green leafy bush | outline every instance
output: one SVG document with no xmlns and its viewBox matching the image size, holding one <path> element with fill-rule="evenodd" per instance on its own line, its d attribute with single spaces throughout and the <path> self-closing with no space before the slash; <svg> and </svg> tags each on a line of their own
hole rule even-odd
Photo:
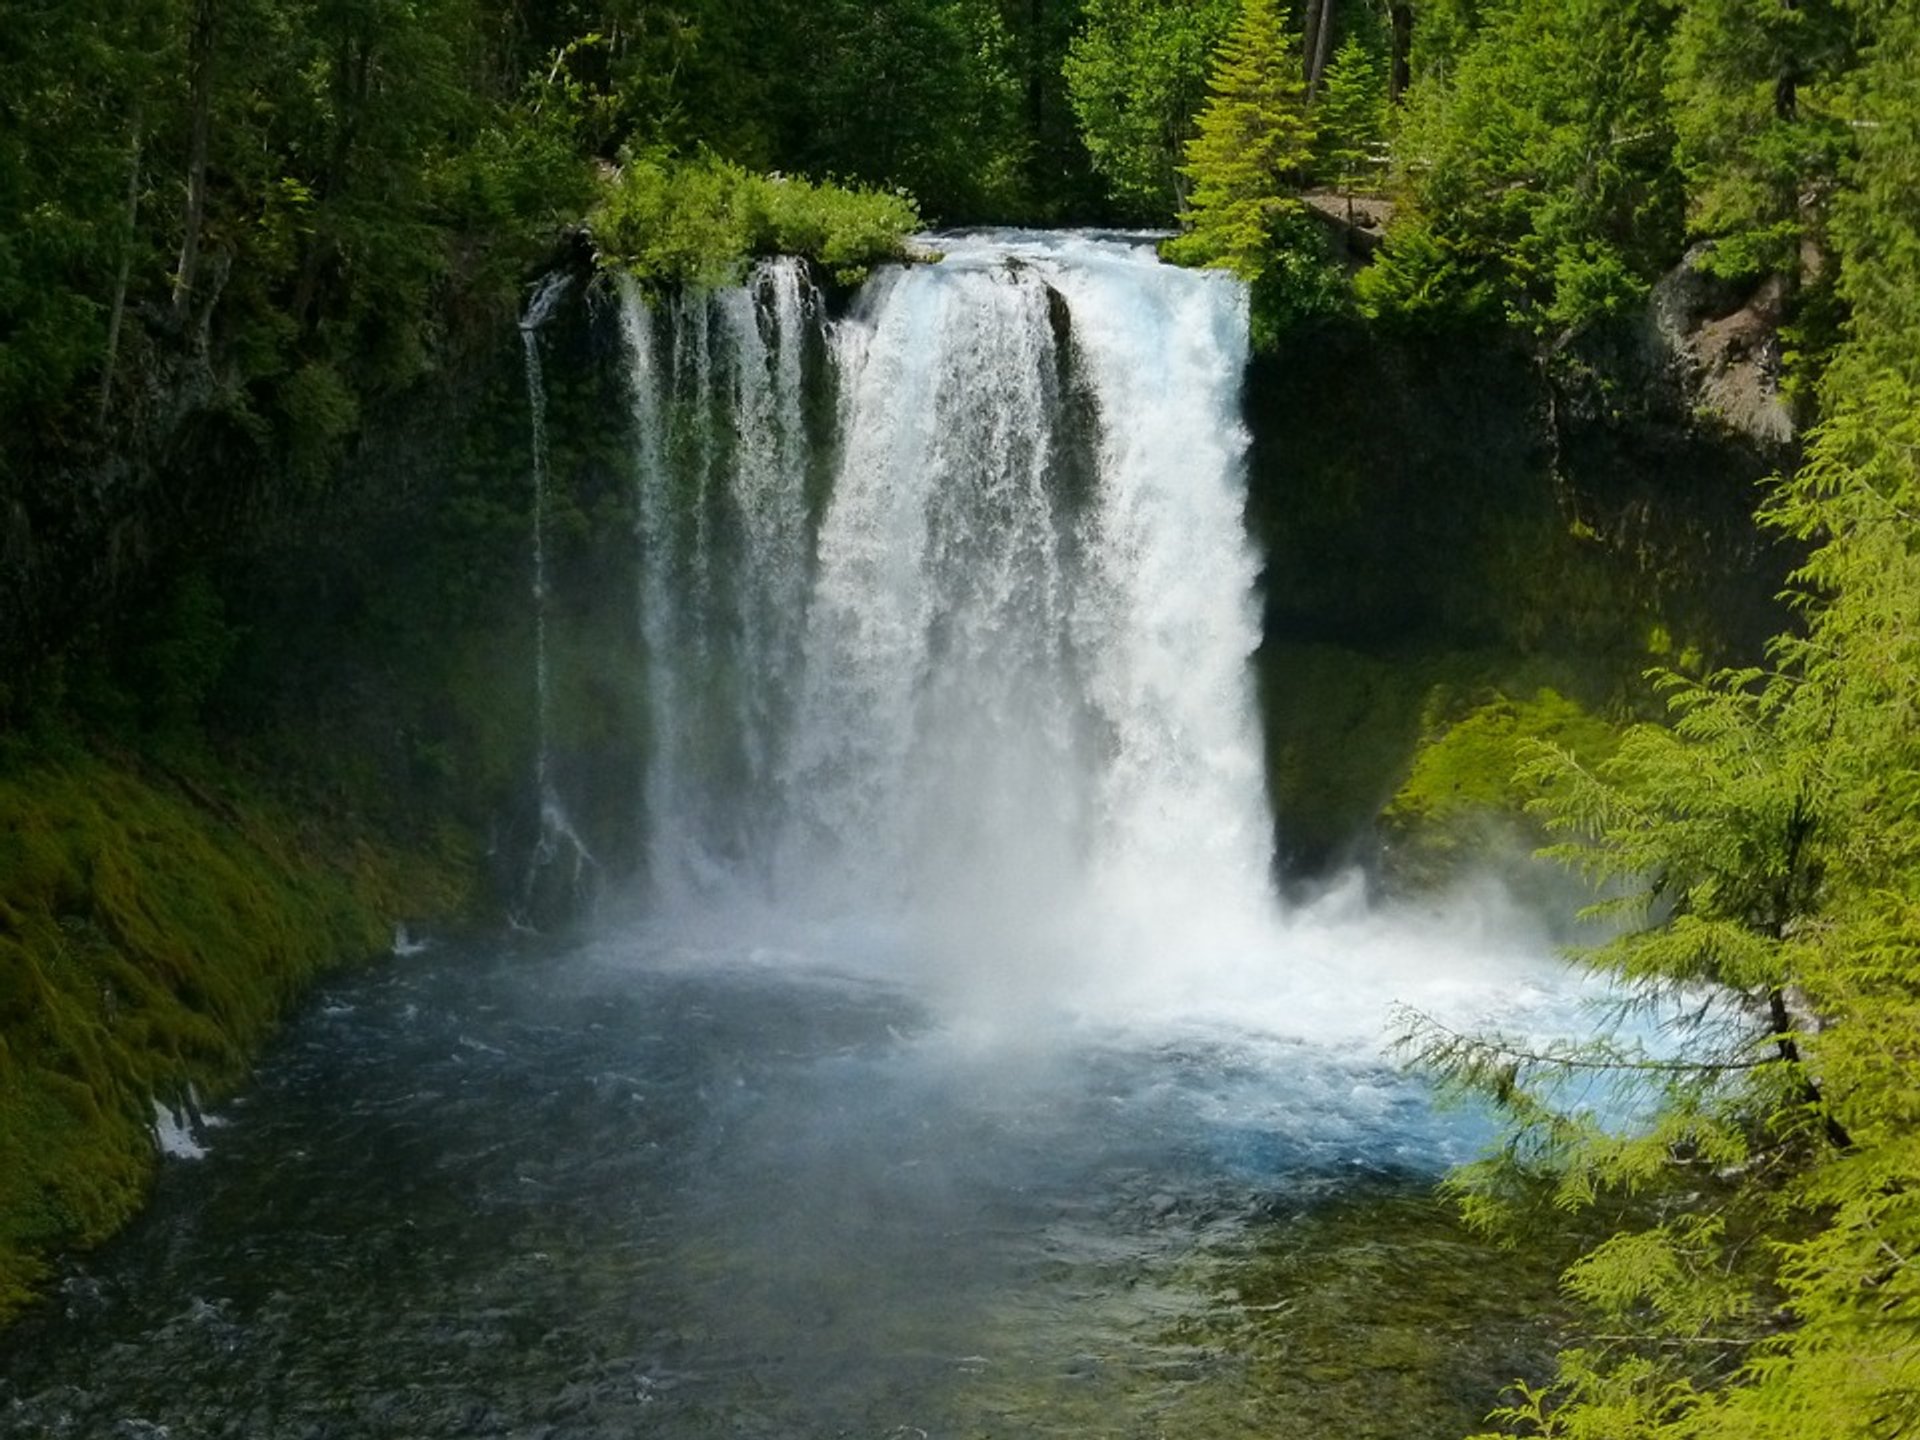
<svg viewBox="0 0 1920 1440">
<path fill-rule="evenodd" d="M 1618 729 L 1549 687 L 1521 699 L 1498 693 L 1462 713 L 1443 687 L 1430 696 L 1422 725 L 1426 733 L 1406 779 L 1381 816 L 1396 879 L 1430 887 L 1455 876 L 1462 866 L 1488 853 L 1488 827 L 1518 827 L 1532 792 L 1515 778 L 1533 747 L 1550 743 L 1591 763 L 1611 753 L 1618 740 Z"/>
<path fill-rule="evenodd" d="M 681 161 L 656 153 L 628 156 L 625 164 L 608 175 L 588 223 L 601 259 L 651 284 L 721 285 L 736 280 L 754 256 L 793 253 L 821 263 L 843 282 L 858 281 L 873 264 L 906 256 L 906 238 L 920 225 L 913 200 L 898 192 L 818 183 L 795 177 L 756 174 L 711 155 Z"/>
</svg>

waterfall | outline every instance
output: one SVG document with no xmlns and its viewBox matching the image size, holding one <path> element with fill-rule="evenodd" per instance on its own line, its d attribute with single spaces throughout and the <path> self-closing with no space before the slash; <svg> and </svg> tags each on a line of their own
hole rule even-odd
<svg viewBox="0 0 1920 1440">
<path fill-rule="evenodd" d="M 549 581 L 546 533 L 549 479 L 545 388 L 538 334 L 570 287 L 570 277 L 557 271 L 540 281 L 520 323 L 529 409 L 532 488 L 531 560 L 534 637 L 534 680 L 536 713 L 535 798 L 538 832 L 523 878 L 519 900 L 520 922 L 532 913 L 544 878 L 555 865 L 566 862 L 568 902 L 577 902 L 593 859 L 566 812 L 552 774 L 552 705 L 548 626 Z"/>
<path fill-rule="evenodd" d="M 1257 642 L 1256 565 L 1242 526 L 1245 291 L 1231 277 L 1161 266 L 1146 245 L 1112 237 L 997 235 L 942 239 L 942 262 L 882 270 L 843 321 L 827 322 L 798 265 L 769 261 L 737 289 L 679 297 L 654 314 L 632 286 L 622 296 L 641 479 L 642 614 L 652 735 L 645 805 L 654 896 L 665 905 L 758 900 L 792 913 L 902 917 L 972 949 L 1062 944 L 1107 952 L 1203 915 L 1211 927 L 1270 926 L 1270 836 L 1248 659 Z"/>
<path fill-rule="evenodd" d="M 807 480 L 812 458 L 804 414 L 805 353 L 821 307 L 799 261 L 778 258 L 760 264 L 742 287 L 712 292 L 685 291 L 667 303 L 662 325 L 630 279 L 621 286 L 621 312 L 637 450 L 641 637 L 645 655 L 650 744 L 643 801 L 649 873 L 661 898 L 690 898 L 764 868 L 781 806 L 776 784 L 798 654 L 799 623 L 806 605 L 810 543 Z"/>
</svg>

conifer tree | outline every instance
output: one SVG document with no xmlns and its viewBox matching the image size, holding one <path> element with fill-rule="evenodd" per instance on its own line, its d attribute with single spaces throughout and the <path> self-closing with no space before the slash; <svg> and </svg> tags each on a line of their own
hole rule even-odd
<svg viewBox="0 0 1920 1440">
<path fill-rule="evenodd" d="M 1487 7 L 1460 50 L 1414 85 L 1396 132 L 1395 147 L 1403 200 L 1380 260 L 1358 280 L 1364 306 L 1378 314 L 1470 313 L 1503 292 L 1509 319 L 1542 333 L 1566 332 L 1633 311 L 1679 250 L 1683 202 L 1665 93 L 1665 44 L 1672 16 L 1667 0 L 1507 0 Z"/>
<path fill-rule="evenodd" d="M 1920 880 L 1920 546 L 1920 11 L 1903 0 L 1857 0 L 1870 43 L 1852 83 L 1860 154 L 1832 216 L 1848 330 L 1821 387 L 1822 414 L 1805 467 L 1782 485 L 1764 516 L 1811 548 L 1797 581 L 1803 624 L 1775 643 L 1769 666 L 1695 681 L 1667 678 L 1675 723 L 1630 732 L 1616 759 L 1592 772 L 1549 752 L 1535 766 L 1549 816 L 1574 839 L 1570 855 L 1632 890 L 1636 922 L 1593 956 L 1640 1005 L 1665 992 L 1718 1012 L 1718 1022 L 1686 1031 L 1676 1054 L 1653 1061 L 1621 1045 L 1555 1050 L 1423 1031 L 1429 1056 L 1506 1104 L 1519 1122 L 1503 1154 L 1463 1180 L 1482 1214 L 1535 1179 L 1572 1207 L 1610 1188 L 1636 1197 L 1642 1220 L 1600 1245 L 1568 1273 L 1569 1290 L 1594 1308 L 1590 1341 L 1562 1354 L 1554 1383 L 1519 1393 L 1496 1417 L 1504 1434 L 1644 1440 L 1849 1440 L 1920 1433 Z M 1639 1129 L 1609 1128 L 1552 1102 L 1554 1079 L 1606 1069 L 1656 1086 L 1658 1102 Z"/>
<path fill-rule="evenodd" d="M 1275 0 L 1244 0 L 1236 23 L 1221 46 L 1209 84 L 1210 96 L 1198 119 L 1198 134 L 1188 147 L 1185 171 L 1193 182 L 1192 207 L 1181 217 L 1190 230 L 1169 245 L 1169 255 L 1185 263 L 1216 265 L 1232 270 L 1249 280 L 1259 279 L 1271 260 L 1275 224 L 1301 207 L 1296 194 L 1310 158 L 1314 132 L 1307 113 L 1298 38 L 1290 33 Z"/>
<path fill-rule="evenodd" d="M 1669 91 L 1690 200 L 1689 228 L 1711 242 L 1704 261 L 1710 269 L 1731 276 L 1799 272 L 1803 242 L 1824 245 L 1825 210 L 1853 141 L 1839 82 L 1855 61 L 1852 17 L 1844 0 L 1692 0 L 1680 6 L 1668 56 Z"/>
<path fill-rule="evenodd" d="M 1382 166 L 1387 126 L 1386 78 L 1379 57 L 1358 38 L 1349 37 L 1337 51 L 1325 75 L 1322 93 L 1313 117 L 1316 129 L 1316 167 L 1321 178 L 1348 195 L 1377 173 Z"/>
<path fill-rule="evenodd" d="M 1065 59 L 1064 74 L 1084 145 L 1117 200 L 1163 218 L 1187 209 L 1186 177 L 1181 170 L 1182 154 L 1205 96 L 1209 58 L 1236 11 L 1232 0 L 1087 0 L 1082 27 Z"/>
</svg>

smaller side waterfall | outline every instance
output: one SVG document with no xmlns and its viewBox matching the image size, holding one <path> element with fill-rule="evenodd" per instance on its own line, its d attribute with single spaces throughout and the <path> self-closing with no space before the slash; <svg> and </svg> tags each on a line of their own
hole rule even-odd
<svg viewBox="0 0 1920 1440">
<path fill-rule="evenodd" d="M 622 281 L 621 310 L 636 447 L 640 628 L 647 680 L 648 754 L 642 803 L 650 880 L 658 898 L 673 900 L 705 893 L 763 862 L 779 811 L 777 788 L 807 602 L 810 541 L 807 479 L 813 456 L 807 425 L 808 351 L 821 306 L 800 261 L 774 258 L 757 266 L 742 286 L 710 292 L 683 292 L 655 312 L 632 280 Z"/>
<path fill-rule="evenodd" d="M 517 923 L 527 923 L 546 878 L 556 867 L 565 866 L 569 902 L 579 901 L 595 861 L 566 812 L 552 774 L 552 705 L 548 631 L 549 581 L 547 547 L 547 520 L 549 477 L 545 388 L 538 334 L 572 284 L 569 276 L 555 271 L 540 282 L 520 322 L 529 408 L 532 486 L 532 591 L 534 622 L 534 673 L 536 718 L 535 799 L 539 831 L 521 883 Z"/>
</svg>

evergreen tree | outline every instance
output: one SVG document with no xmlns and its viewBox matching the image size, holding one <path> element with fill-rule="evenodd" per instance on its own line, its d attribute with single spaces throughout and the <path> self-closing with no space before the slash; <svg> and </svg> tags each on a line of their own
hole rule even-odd
<svg viewBox="0 0 1920 1440">
<path fill-rule="evenodd" d="M 1852 143 L 1839 82 L 1854 64 L 1853 20 L 1841 0 L 1689 0 L 1680 7 L 1669 55 L 1669 90 L 1689 192 L 1689 228 L 1712 243 L 1704 262 L 1717 273 L 1738 277 L 1771 272 L 1798 275 L 1803 242 L 1824 246 L 1825 211 Z"/>
<path fill-rule="evenodd" d="M 1412 80 L 1445 83 L 1451 76 L 1454 66 L 1471 43 L 1479 24 L 1483 0 L 1415 0 L 1412 17 L 1409 62 Z"/>
<path fill-rule="evenodd" d="M 792 56 L 802 89 L 792 97 L 790 148 L 779 160 L 806 171 L 908 188 L 944 220 L 998 219 L 1018 203 L 1029 143 L 1018 54 L 997 6 L 980 0 L 828 0 L 805 30 L 816 38 L 811 54 Z"/>
<path fill-rule="evenodd" d="M 1384 163 L 1388 114 L 1386 78 L 1379 57 L 1358 38 L 1349 38 L 1339 47 L 1326 73 L 1321 96 L 1314 112 L 1316 168 L 1319 178 L 1348 194 L 1380 173 Z"/>
<path fill-rule="evenodd" d="M 1672 15 L 1664 0 L 1503 0 L 1488 4 L 1464 49 L 1415 83 L 1397 136 L 1395 160 L 1402 205 L 1381 262 L 1360 277 L 1363 302 L 1377 314 L 1470 309 L 1501 293 L 1510 319 L 1536 330 L 1562 332 L 1631 310 L 1678 254 L 1683 205 L 1665 93 L 1664 47 Z"/>
<path fill-rule="evenodd" d="M 1259 278 L 1273 259 L 1275 225 L 1300 209 L 1297 193 L 1311 154 L 1314 131 L 1307 114 L 1298 38 L 1290 34 L 1275 0 L 1244 0 L 1237 21 L 1220 48 L 1209 84 L 1210 96 L 1198 119 L 1198 136 L 1189 144 L 1184 170 L 1193 183 L 1192 206 L 1181 218 L 1190 229 L 1167 247 L 1169 255 L 1183 262 L 1223 266 L 1252 281 Z"/>
<path fill-rule="evenodd" d="M 1542 1180 L 1568 1206 L 1624 1190 L 1647 1222 L 1611 1237 L 1569 1272 L 1569 1287 L 1594 1308 L 1596 1338 L 1561 1355 L 1557 1379 L 1498 1413 L 1504 1433 L 1631 1440 L 1835 1440 L 1913 1434 L 1920 1425 L 1920 824 L 1920 567 L 1913 517 L 1920 512 L 1920 11 L 1893 0 L 1865 0 L 1858 8 L 1871 42 L 1852 85 L 1860 154 L 1832 217 L 1848 328 L 1820 390 L 1824 413 L 1803 469 L 1780 487 L 1766 518 L 1812 548 L 1798 581 L 1804 625 L 1776 642 L 1770 667 L 1693 682 L 1667 678 L 1675 723 L 1632 731 L 1615 760 L 1592 772 L 1546 752 L 1534 766 L 1550 817 L 1574 837 L 1571 856 L 1633 891 L 1639 922 L 1593 955 L 1643 1006 L 1662 993 L 1685 995 L 1695 1019 L 1677 1055 L 1652 1062 L 1622 1046 L 1552 1051 L 1425 1031 L 1430 1056 L 1506 1103 L 1519 1122 L 1502 1156 L 1464 1178 L 1482 1211 Z M 1645 1127 L 1629 1132 L 1551 1104 L 1555 1083 L 1605 1067 L 1657 1085 L 1660 1103 Z"/>
</svg>

